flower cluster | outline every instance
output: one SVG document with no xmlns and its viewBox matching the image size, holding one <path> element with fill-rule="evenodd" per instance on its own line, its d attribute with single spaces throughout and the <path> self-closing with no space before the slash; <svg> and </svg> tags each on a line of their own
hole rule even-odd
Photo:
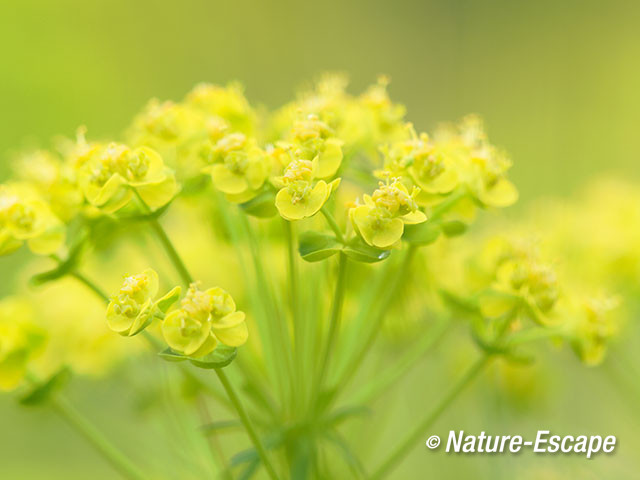
<svg viewBox="0 0 640 480">
<path fill-rule="evenodd" d="M 34 253 L 42 255 L 49 255 L 55 253 L 65 241 L 65 230 L 63 224 L 54 214 L 49 203 L 42 198 L 37 190 L 27 183 L 9 183 L 0 185 L 0 256 L 17 250 L 25 241 Z"/>
<path fill-rule="evenodd" d="M 380 182 L 379 188 L 375 190 L 371 196 L 365 194 L 363 198 L 364 204 L 352 207 L 349 212 L 349 217 L 355 231 L 364 239 L 366 243 L 377 248 L 385 249 L 397 246 L 403 234 L 405 224 L 418 224 L 424 222 L 428 219 L 423 212 L 419 210 L 415 198 L 419 195 L 420 189 L 415 187 L 409 192 L 404 184 L 396 178 L 385 183 Z"/>
<path fill-rule="evenodd" d="M 113 213 L 127 205 L 136 193 L 152 209 L 158 208 L 168 203 L 179 190 L 173 171 L 164 165 L 162 158 L 156 151 L 148 147 L 131 148 L 123 144 L 110 143 L 106 145 L 94 145 L 77 160 L 79 186 L 88 202 L 107 213 Z"/>
<path fill-rule="evenodd" d="M 218 287 L 211 288 L 204 291 L 199 289 L 198 285 L 194 283 L 189 288 L 186 295 L 182 300 L 180 308 L 174 310 L 168 314 L 162 323 L 162 333 L 169 346 L 174 350 L 187 356 L 196 357 L 202 357 L 213 351 L 219 343 L 233 347 L 241 346 L 246 342 L 248 335 L 244 312 L 236 310 L 236 306 L 232 297 L 224 290 Z"/>
<path fill-rule="evenodd" d="M 27 368 L 31 360 L 40 353 L 46 339 L 46 331 L 34 322 L 33 313 L 29 304 L 13 298 L 9 298 L 0 301 L 0 390 L 9 390 L 15 388 L 23 379 L 27 373 Z"/>
</svg>

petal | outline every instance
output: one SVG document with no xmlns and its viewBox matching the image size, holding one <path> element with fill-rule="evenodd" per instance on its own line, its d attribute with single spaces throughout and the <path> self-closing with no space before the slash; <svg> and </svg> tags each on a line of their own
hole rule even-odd
<svg viewBox="0 0 640 480">
<path fill-rule="evenodd" d="M 506 207 L 515 203 L 518 198 L 518 192 L 515 186 L 510 181 L 505 178 L 500 178 L 495 185 L 494 185 L 489 189 L 480 189 L 478 196 L 479 200 L 486 205 L 496 207 Z"/>
<path fill-rule="evenodd" d="M 144 295 L 146 299 L 152 299 L 156 297 L 159 287 L 159 278 L 157 273 L 152 269 L 147 269 L 141 273 L 147 278 L 147 284 L 145 288 Z"/>
<path fill-rule="evenodd" d="M 197 350 L 190 354 L 190 356 L 195 357 L 201 357 L 206 355 L 212 352 L 217 346 L 219 342 L 217 338 L 211 333 Z"/>
<path fill-rule="evenodd" d="M 318 178 L 325 178 L 333 176 L 338 170 L 341 164 L 343 158 L 342 143 L 339 139 L 329 139 L 324 142 L 324 148 L 318 157 L 316 174 Z"/>
<path fill-rule="evenodd" d="M 164 337 L 168 345 L 173 349 L 186 355 L 190 355 L 198 350 L 206 340 L 211 331 L 211 323 L 207 322 L 201 323 L 190 317 L 182 310 L 175 310 L 167 315 L 161 325 L 161 329 Z M 194 333 L 188 334 L 185 327 L 190 327 L 194 329 Z"/>
<path fill-rule="evenodd" d="M 401 217 L 402 221 L 406 224 L 418 224 L 423 222 L 427 220 L 426 214 L 419 210 L 415 211 L 407 214 Z"/>
<path fill-rule="evenodd" d="M 249 187 L 248 183 L 244 176 L 232 172 L 222 164 L 216 164 L 211 167 L 211 175 L 212 181 L 216 189 L 228 194 L 240 194 L 247 190 Z"/>
<path fill-rule="evenodd" d="M 150 208 L 155 209 L 163 206 L 170 202 L 175 196 L 178 193 L 179 189 L 175 176 L 172 171 L 166 171 L 163 179 L 157 183 L 149 183 L 141 185 L 135 187 L 137 192 L 141 196 L 143 200 Z"/>
<path fill-rule="evenodd" d="M 244 312 L 238 311 L 224 317 L 213 324 L 212 328 L 215 335 L 221 343 L 230 346 L 235 347 L 243 345 L 247 341 L 248 335 L 248 330 L 246 325 Z"/>
<path fill-rule="evenodd" d="M 115 313 L 115 302 L 110 302 L 107 308 L 107 312 L 106 316 L 108 327 L 115 332 L 122 334 L 127 333 L 130 329 L 135 319 L 119 314 Z"/>
<path fill-rule="evenodd" d="M 398 241 L 402 236 L 404 229 L 404 224 L 400 218 L 393 218 L 383 228 L 375 231 L 372 240 L 373 246 L 384 249 L 390 247 Z"/>
</svg>

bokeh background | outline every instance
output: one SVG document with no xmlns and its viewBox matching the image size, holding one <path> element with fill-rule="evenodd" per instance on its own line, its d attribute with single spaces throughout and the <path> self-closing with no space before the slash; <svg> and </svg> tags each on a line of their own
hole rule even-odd
<svg viewBox="0 0 640 480">
<path fill-rule="evenodd" d="M 509 213 L 514 216 L 532 200 L 545 195 L 568 196 L 589 179 L 609 172 L 637 180 L 640 170 L 640 3 L 635 1 L 543 0 L 532 2 L 505 0 L 466 1 L 460 0 L 394 1 L 370 0 L 309 2 L 242 0 L 220 2 L 201 0 L 162 1 L 140 0 L 4 0 L 0 2 L 0 175 L 3 179 L 13 152 L 36 145 L 46 146 L 55 134 L 73 135 L 79 125 L 87 125 L 90 136 L 117 136 L 149 98 L 180 99 L 196 82 L 241 80 L 252 103 L 275 107 L 287 101 L 297 89 L 327 70 L 348 73 L 355 93 L 384 73 L 391 77 L 391 98 L 407 105 L 410 118 L 420 130 L 430 130 L 440 121 L 454 120 L 471 111 L 484 115 L 492 141 L 510 152 L 514 161 L 511 176 L 521 192 L 521 202 Z M 508 405 L 492 385 L 482 381 L 435 427 L 435 434 L 456 427 L 471 431 L 532 434 L 540 427 L 568 433 L 617 434 L 620 445 L 615 455 L 590 461 L 570 456 L 451 457 L 417 450 L 396 478 L 434 475 L 438 478 L 462 478 L 470 475 L 497 478 L 640 478 L 638 404 L 620 395 L 606 363 L 601 369 L 586 369 L 559 353 L 537 366 L 545 375 L 544 391 Z M 24 411 L 8 398 L 0 396 L 0 478 L 87 478 L 113 478 L 113 472 L 66 427 L 44 411 Z M 73 384 L 75 398 L 110 433 L 134 448 L 139 444 L 160 463 L 171 446 L 152 433 L 154 426 L 134 414 L 127 403 L 133 395 L 126 382 L 105 383 L 82 381 Z M 412 412 L 428 404 L 447 377 L 436 380 L 438 360 L 420 367 L 410 381 L 425 386 L 403 401 Z M 0 293 L 7 293 L 16 259 L 0 259 Z M 528 372 L 513 372 L 514 379 L 526 383 Z M 637 380 L 631 366 L 621 370 Z"/>
</svg>

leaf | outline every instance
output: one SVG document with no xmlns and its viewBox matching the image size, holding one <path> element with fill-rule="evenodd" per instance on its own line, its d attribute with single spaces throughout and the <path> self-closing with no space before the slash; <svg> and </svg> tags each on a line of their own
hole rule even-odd
<svg viewBox="0 0 640 480">
<path fill-rule="evenodd" d="M 188 360 L 194 365 L 200 368 L 209 369 L 223 368 L 230 364 L 235 358 L 237 354 L 237 348 L 219 344 L 214 351 L 203 357 L 192 357 L 180 354 L 169 347 L 163 351 L 157 354 L 166 361 L 177 362 Z"/>
<path fill-rule="evenodd" d="M 226 367 L 228 365 L 234 360 L 237 354 L 237 348 L 219 344 L 214 351 L 203 357 L 196 358 L 188 357 L 188 358 L 192 364 L 200 368 L 209 369 L 214 369 Z"/>
<path fill-rule="evenodd" d="M 275 193 L 271 190 L 266 190 L 247 202 L 240 204 L 240 206 L 247 214 L 261 218 L 270 218 L 277 214 L 277 209 L 275 205 Z"/>
<path fill-rule="evenodd" d="M 56 280 L 69 274 L 75 269 L 86 244 L 87 236 L 83 234 L 80 238 L 70 250 L 67 259 L 59 262 L 58 266 L 48 271 L 32 276 L 30 280 L 31 285 L 38 286 Z"/>
<path fill-rule="evenodd" d="M 341 251 L 343 246 L 335 237 L 329 234 L 309 231 L 300 235 L 298 251 L 304 260 L 310 262 L 315 262 L 323 260 Z"/>
<path fill-rule="evenodd" d="M 365 263 L 375 263 L 383 260 L 390 256 L 391 250 L 382 250 L 371 246 L 367 244 L 359 237 L 354 237 L 343 249 L 344 253 L 351 259 L 357 261 Z"/>
<path fill-rule="evenodd" d="M 71 378 L 71 371 L 66 367 L 64 367 L 45 381 L 35 387 L 26 395 L 18 401 L 23 405 L 28 406 L 32 406 L 40 404 L 48 400 L 52 394 L 65 386 Z"/>
<path fill-rule="evenodd" d="M 126 215 L 121 215 L 117 219 L 125 222 L 141 222 L 159 219 L 169 208 L 173 201 L 172 199 L 170 202 L 159 208 L 149 213 Z"/>
<path fill-rule="evenodd" d="M 427 245 L 436 241 L 441 232 L 440 224 L 431 221 L 427 221 L 420 224 L 410 225 L 405 225 L 405 229 L 403 235 L 403 240 L 415 245 Z"/>
<path fill-rule="evenodd" d="M 170 291 L 157 301 L 156 304 L 157 308 L 164 314 L 178 299 L 181 293 L 181 289 L 178 285 Z"/>
<path fill-rule="evenodd" d="M 219 432 L 222 430 L 229 430 L 238 427 L 242 427 L 242 423 L 238 420 L 226 420 L 214 422 L 201 426 L 202 431 L 206 434 Z"/>
<path fill-rule="evenodd" d="M 468 225 L 462 221 L 454 220 L 452 221 L 443 222 L 441 225 L 442 230 L 445 235 L 449 237 L 458 236 L 464 233 L 468 229 Z"/>
<path fill-rule="evenodd" d="M 168 348 L 167 348 L 163 351 L 158 353 L 158 355 L 162 358 L 167 361 L 174 362 L 178 362 L 183 361 L 188 359 L 188 357 L 181 354 L 172 350 L 169 346 Z"/>
</svg>

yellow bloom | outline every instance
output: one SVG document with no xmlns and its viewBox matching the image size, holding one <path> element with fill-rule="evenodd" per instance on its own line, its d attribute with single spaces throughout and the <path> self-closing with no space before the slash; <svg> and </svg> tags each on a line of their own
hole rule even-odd
<svg viewBox="0 0 640 480">
<path fill-rule="evenodd" d="M 107 308 L 107 321 L 109 328 L 122 335 L 133 336 L 145 329 L 153 320 L 155 316 L 162 316 L 167 309 L 179 296 L 180 288 L 176 287 L 156 302 L 155 298 L 158 292 L 159 284 L 157 273 L 150 268 L 141 273 L 126 277 L 124 282 L 117 294 L 112 297 Z"/>
<path fill-rule="evenodd" d="M 241 346 L 246 342 L 248 335 L 244 312 L 236 311 L 236 306 L 231 296 L 218 286 L 202 292 L 194 282 L 190 287 L 185 297 L 182 301 L 180 308 L 169 313 L 162 323 L 162 333 L 169 346 L 177 352 L 187 356 L 202 357 L 213 351 L 219 343 L 233 347 Z"/>
<path fill-rule="evenodd" d="M 417 224 L 426 221 L 426 215 L 419 210 L 415 198 L 419 194 L 419 189 L 415 187 L 410 194 L 405 185 L 401 183 L 399 178 L 390 183 L 380 183 L 379 188 L 375 190 L 372 196 L 364 195 L 364 205 L 358 205 L 350 209 L 349 214 L 354 229 L 364 240 L 368 244 L 377 248 L 385 249 L 395 246 L 401 238 L 404 231 L 404 224 Z"/>
<path fill-rule="evenodd" d="M 112 143 L 105 146 L 95 146 L 79 169 L 79 184 L 88 202 L 108 213 L 113 213 L 128 204 L 133 196 L 134 188 L 147 205 L 153 209 L 161 207 L 170 201 L 178 191 L 178 186 L 172 170 L 165 166 L 160 155 L 149 147 L 140 147 L 132 150 L 126 145 Z"/>
<path fill-rule="evenodd" d="M 46 338 L 45 332 L 33 322 L 33 316 L 30 306 L 14 298 L 0 300 L 0 390 L 10 390 L 18 386 L 23 379 L 32 360 L 36 356 L 43 345 Z"/>
<path fill-rule="evenodd" d="M 275 199 L 275 204 L 281 216 L 290 221 L 311 217 L 319 211 L 328 199 L 331 194 L 339 185 L 341 179 L 336 179 L 329 183 L 322 180 L 315 182 L 314 179 L 317 175 L 318 162 L 317 157 L 314 161 L 298 159 L 294 160 L 286 167 L 283 175 L 273 180 L 282 187 L 278 192 Z"/>
<path fill-rule="evenodd" d="M 56 252 L 64 244 L 65 236 L 65 229 L 63 224 L 53 213 L 48 204 L 41 199 L 38 193 L 32 186 L 22 183 L 0 184 L 0 255 L 8 254 L 16 250 L 26 241 L 30 249 L 35 253 L 41 255 L 49 255 Z"/>
<path fill-rule="evenodd" d="M 269 171 L 268 159 L 263 151 L 257 147 L 255 140 L 248 138 L 243 133 L 232 133 L 222 138 L 210 147 L 206 153 L 206 157 L 209 165 L 202 170 L 210 174 L 215 188 L 226 194 L 228 199 L 240 203 L 245 202 L 256 196 L 267 178 Z"/>
<path fill-rule="evenodd" d="M 316 162 L 316 168 L 314 173 L 316 178 L 327 178 L 335 175 L 340 166 L 343 157 L 342 148 L 343 142 L 334 136 L 334 134 L 327 124 L 319 120 L 317 116 L 310 114 L 306 119 L 298 121 L 294 124 L 291 130 L 290 135 L 296 157 L 303 160 L 312 160 Z"/>
</svg>

